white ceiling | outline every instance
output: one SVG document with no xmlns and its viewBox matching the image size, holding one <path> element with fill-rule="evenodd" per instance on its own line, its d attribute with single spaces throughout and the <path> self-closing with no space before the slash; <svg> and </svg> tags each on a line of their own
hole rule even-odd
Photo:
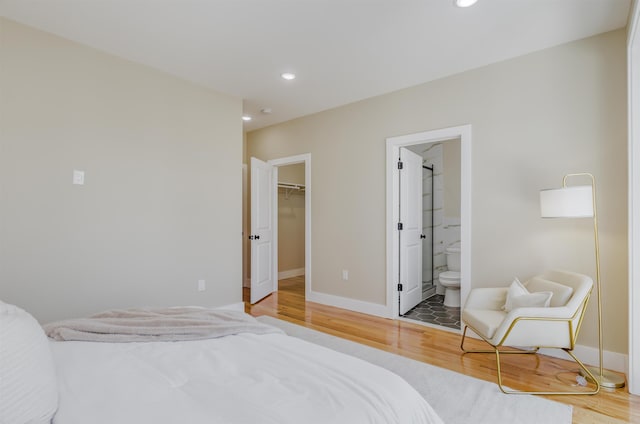
<svg viewBox="0 0 640 424">
<path fill-rule="evenodd" d="M 418 84 L 488 64 L 626 26 L 630 0 L 479 0 L 475 6 L 465 9 L 455 7 L 452 0 L 0 0 L 0 14 L 11 19 L 161 70 L 244 99 L 244 113 L 253 116 L 253 121 L 244 124 L 246 130 L 252 130 Z M 293 81 L 281 80 L 280 73 L 294 71 L 299 77 Z M 265 108 L 273 109 L 269 116 L 259 112 Z"/>
</svg>

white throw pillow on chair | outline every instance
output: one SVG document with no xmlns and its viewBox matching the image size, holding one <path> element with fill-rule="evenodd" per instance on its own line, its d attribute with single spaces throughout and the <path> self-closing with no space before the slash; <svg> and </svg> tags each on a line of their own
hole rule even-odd
<svg viewBox="0 0 640 424">
<path fill-rule="evenodd" d="M 508 290 L 506 301 L 502 309 L 506 312 L 509 312 L 514 309 L 522 307 L 549 307 L 553 293 L 549 291 L 530 293 L 524 285 L 520 282 L 518 278 L 515 278 Z"/>
</svg>

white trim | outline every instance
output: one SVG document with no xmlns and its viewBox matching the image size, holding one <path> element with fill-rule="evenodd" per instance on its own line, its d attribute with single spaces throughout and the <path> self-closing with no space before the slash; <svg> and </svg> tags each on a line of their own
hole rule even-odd
<svg viewBox="0 0 640 424">
<path fill-rule="evenodd" d="M 305 266 L 304 270 L 305 280 L 305 296 L 307 299 L 311 292 L 312 283 L 311 264 L 311 221 L 312 217 L 311 210 L 311 153 L 304 154 L 270 160 L 267 162 L 276 167 L 276 172 L 278 166 L 292 165 L 299 163 L 304 163 L 305 167 L 305 254 Z M 276 199 L 273 203 L 274 212 L 277 217 L 277 177 L 274 183 L 274 185 Z M 277 231 L 275 237 L 276 242 L 275 247 L 277 254 Z M 276 279 L 274 290 L 277 290 L 277 281 Z M 277 261 L 275 267 L 275 272 L 277 272 Z"/>
<path fill-rule="evenodd" d="M 250 287 L 250 281 L 249 274 L 251 254 L 250 253 L 250 245 L 248 237 L 250 230 L 250 223 L 247 222 L 248 214 L 248 179 L 248 166 L 245 162 L 242 166 L 242 242 L 242 269 L 243 287 Z"/>
<path fill-rule="evenodd" d="M 273 228 L 272 237 L 272 263 L 271 267 L 272 275 L 272 289 L 271 293 L 278 291 L 278 274 L 279 252 L 279 237 L 278 239 L 279 231 L 278 229 L 279 225 L 279 215 L 278 192 L 277 186 L 279 177 L 278 176 L 279 171 L 277 166 L 273 166 L 272 177 L 272 184 L 271 191 L 272 197 L 271 201 L 272 211 L 272 230 Z M 270 162 L 266 162 L 272 165 Z"/>
<path fill-rule="evenodd" d="M 629 271 L 628 291 L 629 307 L 628 360 L 629 358 L 627 376 L 629 393 L 640 395 L 640 335 L 640 173 L 635 168 L 640 162 L 640 119 L 637 115 L 640 110 L 640 86 L 637 75 L 640 70 L 640 37 L 639 33 L 640 19 L 640 6 L 637 0 L 633 2 L 629 18 L 627 47 L 628 65 L 627 73 L 628 83 L 628 194 L 629 201 L 628 222 L 628 245 Z"/>
<path fill-rule="evenodd" d="M 463 305 L 471 288 L 471 198 L 471 149 L 472 129 L 471 125 L 461 125 L 463 126 L 452 127 L 395 137 L 387 138 L 386 143 L 387 156 L 386 167 L 387 180 L 386 185 L 386 206 L 386 235 L 387 293 L 386 300 L 387 316 L 394 319 L 398 318 L 397 286 L 397 278 L 399 266 L 398 259 L 398 236 L 396 226 L 398 219 L 398 204 L 399 200 L 398 175 L 396 164 L 399 154 L 399 147 L 420 144 L 431 143 L 453 139 L 460 138 L 461 142 L 461 243 L 462 247 L 461 258 L 461 301 Z"/>
<path fill-rule="evenodd" d="M 603 367 L 606 369 L 623 373 L 626 371 L 628 356 L 623 354 L 604 350 L 603 355 Z M 581 361 L 588 365 L 598 366 L 599 358 L 599 349 L 593 347 L 581 345 L 575 345 L 573 352 Z M 562 359 L 573 360 L 570 356 L 560 349 L 554 349 L 540 348 L 539 353 L 549 356 Z"/>
<path fill-rule="evenodd" d="M 278 272 L 278 280 L 296 277 L 298 276 L 305 275 L 305 269 L 304 267 L 302 268 L 292 269 Z"/>
<path fill-rule="evenodd" d="M 343 297 L 329 294 L 310 291 L 306 295 L 306 301 L 313 302 L 353 311 L 386 318 L 388 317 L 388 309 L 386 305 L 372 303 L 350 298 Z"/>
<path fill-rule="evenodd" d="M 245 306 L 244 302 L 239 302 L 233 304 L 225 305 L 221 306 L 213 307 L 213 309 L 224 310 L 240 311 L 243 312 L 245 311 Z"/>
</svg>

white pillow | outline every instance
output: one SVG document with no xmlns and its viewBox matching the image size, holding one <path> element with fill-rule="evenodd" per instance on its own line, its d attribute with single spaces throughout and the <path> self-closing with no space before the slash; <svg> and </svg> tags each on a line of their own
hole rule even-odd
<svg viewBox="0 0 640 424">
<path fill-rule="evenodd" d="M 512 300 L 511 310 L 518 308 L 525 307 L 549 307 L 553 292 L 537 292 L 528 294 L 514 297 Z"/>
<path fill-rule="evenodd" d="M 0 302 L 0 400 L 0 423 L 23 424 L 27 423 L 32 424 L 49 423 L 57 410 L 58 402 L 57 386 L 54 365 L 49 343 L 42 328 L 32 316 L 16 306 Z"/>
<path fill-rule="evenodd" d="M 528 290 L 524 287 L 517 277 L 515 277 L 514 280 L 510 286 L 507 293 L 506 301 L 502 309 L 508 312 L 513 309 L 512 302 L 513 304 L 513 298 L 519 296 L 529 294 Z"/>
<path fill-rule="evenodd" d="M 506 312 L 509 312 L 514 309 L 521 307 L 549 307 L 553 293 L 549 291 L 547 292 L 540 292 L 530 293 L 524 285 L 520 282 L 518 278 L 515 278 L 508 290 L 505 304 L 502 309 Z"/>
</svg>

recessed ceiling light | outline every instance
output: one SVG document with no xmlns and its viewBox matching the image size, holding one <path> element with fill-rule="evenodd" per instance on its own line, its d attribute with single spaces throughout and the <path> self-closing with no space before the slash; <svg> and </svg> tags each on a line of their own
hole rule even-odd
<svg viewBox="0 0 640 424">
<path fill-rule="evenodd" d="M 463 8 L 472 6 L 473 5 L 478 1 L 476 0 L 455 0 L 456 7 L 457 6 Z"/>
<path fill-rule="evenodd" d="M 286 72 L 281 74 L 281 77 L 286 80 L 292 80 L 296 78 L 296 75 L 292 73 Z"/>
<path fill-rule="evenodd" d="M 251 121 L 252 119 L 252 117 L 247 115 L 243 115 L 245 116 L 242 116 L 242 120 L 245 121 Z"/>
</svg>

